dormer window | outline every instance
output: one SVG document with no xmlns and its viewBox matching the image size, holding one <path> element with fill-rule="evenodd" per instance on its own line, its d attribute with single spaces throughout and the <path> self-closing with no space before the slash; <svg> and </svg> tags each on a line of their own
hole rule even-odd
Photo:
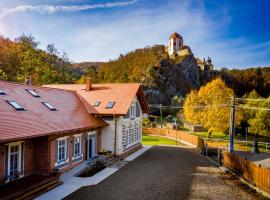
<svg viewBox="0 0 270 200">
<path fill-rule="evenodd" d="M 20 106 L 17 102 L 13 101 L 7 101 L 10 105 L 18 111 L 23 110 L 24 110 L 24 108 Z"/>
<path fill-rule="evenodd" d="M 115 102 L 108 102 L 108 105 L 107 103 L 106 108 L 113 108 L 115 104 Z"/>
<path fill-rule="evenodd" d="M 57 109 L 53 106 L 47 102 L 42 102 L 43 106 L 44 105 L 52 111 L 57 111 Z"/>
<path fill-rule="evenodd" d="M 94 105 L 94 106 L 98 107 L 100 105 L 101 101 L 96 101 Z"/>
<path fill-rule="evenodd" d="M 39 93 L 38 95 L 34 90 L 29 89 L 25 89 L 26 91 L 30 93 L 33 97 L 40 97 Z"/>
<path fill-rule="evenodd" d="M 6 95 L 6 93 L 4 91 L 0 90 L 0 95 Z"/>
</svg>

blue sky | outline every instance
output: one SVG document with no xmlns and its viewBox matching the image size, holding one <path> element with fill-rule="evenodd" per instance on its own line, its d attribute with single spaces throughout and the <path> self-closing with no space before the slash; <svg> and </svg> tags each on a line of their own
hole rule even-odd
<svg viewBox="0 0 270 200">
<path fill-rule="evenodd" d="M 210 56 L 217 68 L 223 67 L 234 68 L 244 68 L 252 66 L 270 66 L 270 15 L 268 10 L 270 6 L 270 1 L 224 0 L 149 0 L 51 0 L 0 0 L 0 35 L 13 39 L 24 33 L 33 35 L 40 43 L 40 48 L 45 48 L 48 43 L 54 43 L 60 52 L 65 51 L 73 62 L 90 61 L 106 61 L 117 58 L 120 54 L 124 54 L 135 49 L 156 44 L 166 44 L 170 34 L 175 31 L 183 36 L 185 45 L 190 46 L 195 56 L 201 58 Z"/>
</svg>

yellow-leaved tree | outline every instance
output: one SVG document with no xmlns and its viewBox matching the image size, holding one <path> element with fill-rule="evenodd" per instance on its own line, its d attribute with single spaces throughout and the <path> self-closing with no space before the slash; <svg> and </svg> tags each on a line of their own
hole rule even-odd
<svg viewBox="0 0 270 200">
<path fill-rule="evenodd" d="M 209 83 L 203 87 L 200 88 L 198 92 L 192 91 L 186 98 L 184 105 L 184 115 L 187 121 L 198 124 L 202 125 L 210 131 L 220 131 L 225 132 L 229 129 L 230 115 L 230 107 L 231 98 L 234 94 L 232 89 L 228 88 L 222 80 L 218 78 Z M 241 121 L 242 115 L 241 113 L 237 112 L 236 121 L 236 125 Z"/>
</svg>

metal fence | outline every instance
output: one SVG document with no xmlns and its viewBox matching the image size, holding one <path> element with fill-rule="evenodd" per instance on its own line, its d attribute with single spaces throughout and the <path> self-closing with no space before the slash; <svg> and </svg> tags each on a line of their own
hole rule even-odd
<svg viewBox="0 0 270 200">
<path fill-rule="evenodd" d="M 225 139 L 220 139 L 208 138 L 204 138 L 204 140 L 208 145 L 209 146 L 221 148 L 227 148 L 228 146 L 229 140 Z M 239 140 L 234 140 L 235 145 L 235 149 L 238 150 L 242 150 L 251 151 L 253 147 L 253 141 Z M 261 151 L 266 152 L 270 152 L 270 143 L 264 142 L 258 142 L 258 146 L 260 150 Z"/>
</svg>

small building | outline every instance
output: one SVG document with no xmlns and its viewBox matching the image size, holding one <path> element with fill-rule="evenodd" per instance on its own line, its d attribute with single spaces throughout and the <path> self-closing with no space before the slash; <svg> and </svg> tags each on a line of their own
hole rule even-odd
<svg viewBox="0 0 270 200">
<path fill-rule="evenodd" d="M 141 147 L 142 131 L 142 122 L 143 114 L 149 112 L 147 101 L 144 95 L 142 86 L 138 83 L 125 83 L 103 84 L 92 84 L 91 79 L 87 78 L 86 85 L 82 84 L 71 84 L 49 85 L 44 86 L 54 88 L 74 91 L 84 104 L 90 114 L 102 118 L 108 125 L 102 130 L 101 139 L 101 151 L 109 151 L 118 156 L 124 156 L 132 152 Z"/>
<path fill-rule="evenodd" d="M 173 55 L 183 49 L 183 39 L 181 35 L 175 32 L 169 37 L 168 47 L 168 51 L 169 55 Z"/>
</svg>

